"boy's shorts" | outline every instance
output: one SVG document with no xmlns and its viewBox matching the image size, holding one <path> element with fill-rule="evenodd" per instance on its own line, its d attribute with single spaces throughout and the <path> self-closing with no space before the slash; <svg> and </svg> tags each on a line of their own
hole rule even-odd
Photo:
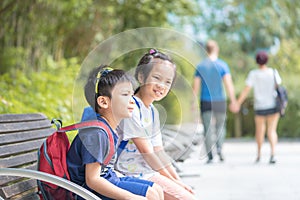
<svg viewBox="0 0 300 200">
<path fill-rule="evenodd" d="M 129 176 L 123 177 L 118 177 L 114 171 L 110 169 L 103 177 L 118 187 L 128 191 L 134 194 L 142 196 L 146 196 L 147 191 L 149 187 L 152 187 L 154 183 L 150 181 L 145 180 L 136 178 L 134 177 L 127 177 Z M 110 200 L 110 198 L 105 197 L 101 195 L 97 194 L 101 199 L 106 200 Z"/>
</svg>

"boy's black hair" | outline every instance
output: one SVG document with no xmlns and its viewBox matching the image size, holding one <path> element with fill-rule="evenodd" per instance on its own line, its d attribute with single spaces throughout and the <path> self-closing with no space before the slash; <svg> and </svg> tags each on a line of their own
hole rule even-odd
<svg viewBox="0 0 300 200">
<path fill-rule="evenodd" d="M 154 59 L 157 58 L 163 60 L 168 61 L 174 65 L 175 69 L 175 76 L 174 76 L 172 84 L 173 84 L 176 77 L 176 66 L 171 57 L 170 56 L 158 51 L 158 50 L 151 48 L 148 53 L 144 54 L 144 55 L 140 60 L 135 71 L 135 77 L 137 81 L 138 79 L 139 74 L 143 75 L 145 81 L 149 75 L 154 65 L 154 62 L 150 62 Z M 138 87 L 137 90 L 136 89 L 135 94 L 139 89 Z"/>
<path fill-rule="evenodd" d="M 88 79 L 84 87 L 84 91 L 85 97 L 89 105 L 97 112 L 97 107 L 98 107 L 96 99 L 100 96 L 106 96 L 110 98 L 112 98 L 111 93 L 115 85 L 120 82 L 129 82 L 134 83 L 134 79 L 123 70 L 118 69 L 114 69 L 108 68 L 110 67 L 106 65 L 102 65 L 92 70 L 89 74 Z"/>
</svg>

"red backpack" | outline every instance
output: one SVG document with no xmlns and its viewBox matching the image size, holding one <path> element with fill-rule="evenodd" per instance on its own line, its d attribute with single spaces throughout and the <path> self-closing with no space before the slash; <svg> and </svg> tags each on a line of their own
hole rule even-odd
<svg viewBox="0 0 300 200">
<path fill-rule="evenodd" d="M 66 134 L 66 132 L 70 131 L 83 129 L 90 128 L 99 128 L 104 129 L 108 136 L 110 145 L 111 147 L 108 154 L 105 159 L 103 164 L 106 165 L 109 163 L 114 154 L 114 142 L 112 133 L 109 127 L 104 123 L 100 121 L 90 121 L 82 122 L 61 128 L 60 129 L 61 125 L 57 125 L 57 121 L 52 120 L 52 123 L 55 123 L 58 129 L 58 130 L 48 137 L 41 146 L 38 152 L 38 171 L 45 172 L 65 179 L 70 180 L 66 161 L 67 153 L 70 147 L 70 143 Z M 37 182 L 38 186 L 38 193 L 41 200 L 74 200 L 74 197 L 71 192 L 54 184 L 38 180 Z"/>
</svg>

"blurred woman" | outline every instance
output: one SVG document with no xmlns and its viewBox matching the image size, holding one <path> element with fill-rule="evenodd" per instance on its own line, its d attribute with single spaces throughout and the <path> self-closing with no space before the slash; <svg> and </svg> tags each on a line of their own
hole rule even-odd
<svg viewBox="0 0 300 200">
<path fill-rule="evenodd" d="M 275 80 L 279 84 L 281 83 L 281 79 L 277 71 L 277 70 L 268 67 L 267 64 L 268 60 L 268 56 L 266 52 L 261 51 L 256 54 L 256 62 L 259 68 L 250 71 L 246 80 L 246 85 L 239 97 L 237 101 L 239 108 L 244 101 L 252 88 L 253 88 L 254 92 L 255 128 L 255 134 L 257 146 L 257 155 L 256 162 L 259 162 L 261 157 L 261 148 L 264 141 L 265 133 L 267 129 L 267 135 L 271 148 L 271 154 L 270 158 L 269 163 L 272 164 L 276 163 L 275 156 L 275 147 L 277 143 L 278 139 L 277 132 L 277 127 L 278 121 L 280 117 L 279 110 L 276 106 L 276 101 Z"/>
</svg>

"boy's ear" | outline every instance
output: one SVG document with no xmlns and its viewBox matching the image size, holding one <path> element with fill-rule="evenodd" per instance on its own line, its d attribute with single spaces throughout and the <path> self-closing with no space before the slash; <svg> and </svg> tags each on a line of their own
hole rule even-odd
<svg viewBox="0 0 300 200">
<path fill-rule="evenodd" d="M 99 96 L 97 99 L 97 103 L 100 107 L 101 108 L 108 108 L 109 102 L 108 101 L 108 97 L 106 96 Z"/>
</svg>

